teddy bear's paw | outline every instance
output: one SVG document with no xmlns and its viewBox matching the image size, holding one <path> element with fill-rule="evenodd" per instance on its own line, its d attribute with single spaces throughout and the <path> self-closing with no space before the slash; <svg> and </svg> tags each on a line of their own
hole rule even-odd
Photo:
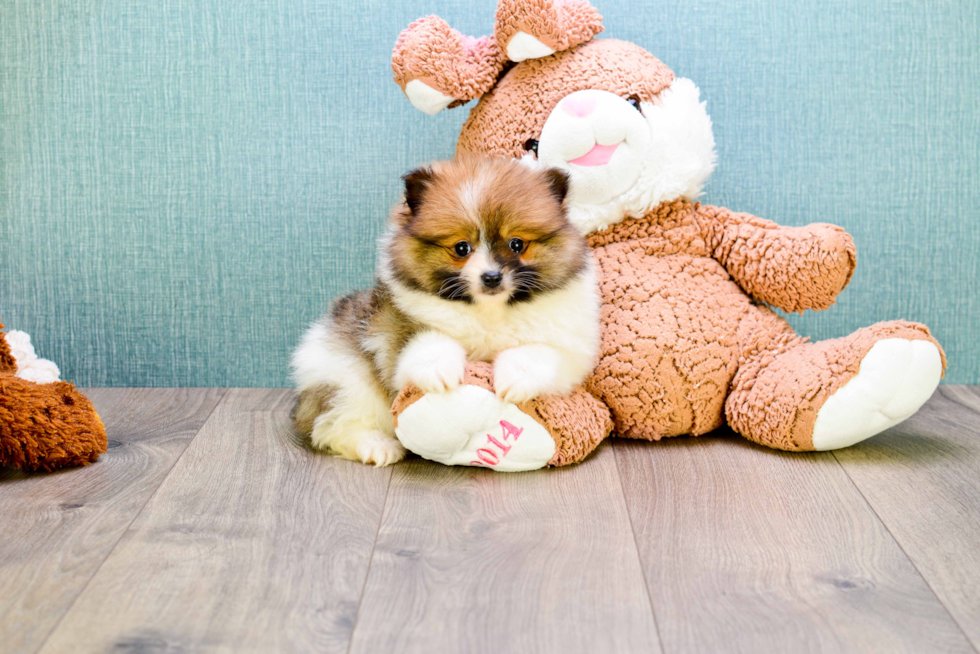
<svg viewBox="0 0 980 654">
<path fill-rule="evenodd" d="M 500 399 L 491 391 L 482 387 L 468 384 L 448 393 L 426 394 L 412 403 L 397 416 L 396 435 L 406 448 L 424 458 L 448 465 L 480 466 L 503 472 L 525 471 L 539 469 L 547 465 L 556 454 L 555 442 L 546 428 L 516 406 Z"/>
<path fill-rule="evenodd" d="M 558 51 L 565 50 L 586 42 L 602 31 L 602 15 L 585 0 L 499 0 L 497 8 L 495 34 L 498 45 L 511 61 L 517 62 L 548 56 Z"/>
<path fill-rule="evenodd" d="M 931 341 L 891 338 L 878 341 L 862 359 L 858 373 L 826 400 L 817 414 L 812 439 L 814 449 L 820 451 L 839 449 L 855 444 L 903 421 L 916 412 L 931 396 L 938 385 L 942 375 L 942 359 L 938 348 Z"/>
</svg>

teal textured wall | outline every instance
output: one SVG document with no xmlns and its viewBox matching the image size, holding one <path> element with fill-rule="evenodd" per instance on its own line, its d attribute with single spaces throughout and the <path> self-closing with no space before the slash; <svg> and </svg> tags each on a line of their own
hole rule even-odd
<svg viewBox="0 0 980 654">
<path fill-rule="evenodd" d="M 83 385 L 286 385 L 288 354 L 302 330 L 337 294 L 371 282 L 375 239 L 399 190 L 398 176 L 417 163 L 450 155 L 466 108 L 427 117 L 413 109 L 390 79 L 389 54 L 397 33 L 415 17 L 436 12 L 471 35 L 490 31 L 494 6 L 490 0 L 172 0 L 1 0 L 0 5 L 0 320 L 32 333 L 42 355 L 60 362 L 65 375 Z M 594 0 L 606 17 L 607 36 L 635 41 L 699 84 L 715 123 L 720 165 L 703 199 L 789 224 L 824 221 L 845 225 L 859 245 L 858 272 L 834 308 L 791 318 L 798 331 L 819 338 L 838 336 L 880 319 L 903 318 L 927 322 L 947 349 L 951 365 L 947 382 L 980 384 L 980 4 L 974 1 L 838 0 L 802 3 L 779 0 Z"/>
</svg>

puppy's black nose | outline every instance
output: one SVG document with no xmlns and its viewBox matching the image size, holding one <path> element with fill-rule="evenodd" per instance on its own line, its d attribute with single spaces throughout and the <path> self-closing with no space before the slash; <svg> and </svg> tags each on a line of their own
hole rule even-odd
<svg viewBox="0 0 980 654">
<path fill-rule="evenodd" d="M 493 271 L 489 272 L 486 272 L 481 275 L 481 279 L 485 287 L 491 289 L 496 288 L 502 283 L 503 275 L 498 271 Z"/>
</svg>

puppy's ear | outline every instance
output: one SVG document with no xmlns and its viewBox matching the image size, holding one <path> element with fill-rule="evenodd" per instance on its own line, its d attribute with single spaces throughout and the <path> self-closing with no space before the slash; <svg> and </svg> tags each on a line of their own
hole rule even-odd
<svg viewBox="0 0 980 654">
<path fill-rule="evenodd" d="M 427 188 L 431 185 L 434 180 L 435 175 L 433 170 L 429 167 L 420 167 L 403 176 L 405 184 L 405 201 L 413 215 L 417 214 L 423 200 L 423 196 Z"/>
<path fill-rule="evenodd" d="M 569 189 L 569 175 L 563 170 L 556 168 L 550 168 L 544 171 L 545 179 L 549 186 L 552 193 L 559 203 L 563 203 L 567 196 Z"/>
</svg>

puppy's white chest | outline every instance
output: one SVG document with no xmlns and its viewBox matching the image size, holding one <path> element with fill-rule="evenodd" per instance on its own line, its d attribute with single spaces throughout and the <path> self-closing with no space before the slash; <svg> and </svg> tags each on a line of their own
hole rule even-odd
<svg viewBox="0 0 980 654">
<path fill-rule="evenodd" d="M 541 340 L 540 328 L 544 327 L 534 320 L 521 319 L 514 316 L 480 317 L 468 316 L 463 319 L 442 325 L 440 330 L 458 341 L 466 350 L 470 359 L 491 361 L 500 351 Z M 535 332 L 539 334 L 536 340 L 534 336 Z"/>
</svg>

